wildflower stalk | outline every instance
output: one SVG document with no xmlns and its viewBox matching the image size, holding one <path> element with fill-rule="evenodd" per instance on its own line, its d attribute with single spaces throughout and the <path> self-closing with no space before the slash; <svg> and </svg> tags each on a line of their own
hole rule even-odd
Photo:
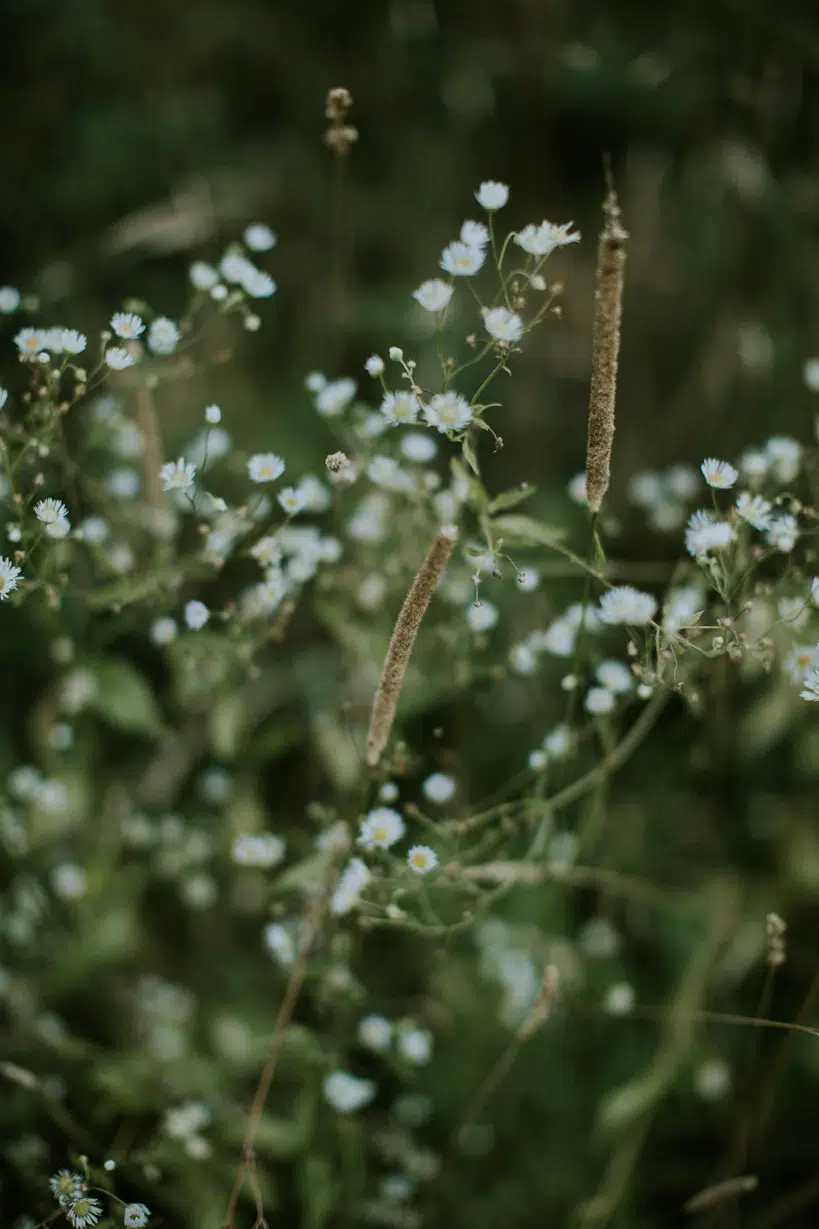
<svg viewBox="0 0 819 1229">
<path fill-rule="evenodd" d="M 410 588 L 395 625 L 373 702 L 367 739 L 366 763 L 373 768 L 378 762 L 390 735 L 405 674 L 417 633 L 434 591 L 446 567 L 457 539 L 456 526 L 446 526 L 439 532 Z"/>
<path fill-rule="evenodd" d="M 610 464 L 615 428 L 615 400 L 620 346 L 623 282 L 628 234 L 622 226 L 618 199 L 611 182 L 603 206 L 604 226 L 599 239 L 596 275 L 593 339 L 593 361 L 589 408 L 586 465 L 586 486 L 588 506 L 593 516 L 598 513 L 610 482 Z"/>
<path fill-rule="evenodd" d="M 167 504 L 160 474 L 164 461 L 162 443 L 152 391 L 148 386 L 144 385 L 138 389 L 136 396 L 137 419 L 144 438 L 143 465 L 143 477 L 147 502 L 153 515 L 156 525 L 160 524 L 167 509 Z"/>
</svg>

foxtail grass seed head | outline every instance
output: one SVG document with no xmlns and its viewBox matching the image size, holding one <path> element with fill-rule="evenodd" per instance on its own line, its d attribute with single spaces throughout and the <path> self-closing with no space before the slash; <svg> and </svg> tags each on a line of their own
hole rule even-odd
<svg viewBox="0 0 819 1229">
<path fill-rule="evenodd" d="M 373 767 L 377 764 L 388 740 L 395 716 L 402 684 L 417 633 L 434 591 L 446 567 L 457 540 L 457 526 L 447 525 L 440 530 L 411 586 L 396 622 L 372 706 L 367 742 L 367 764 Z"/>
<path fill-rule="evenodd" d="M 611 187 L 604 202 L 604 226 L 599 239 L 596 279 L 593 337 L 593 361 L 590 394 L 586 465 L 586 482 L 587 504 L 592 514 L 598 513 L 610 482 L 610 464 L 615 428 L 615 402 L 621 331 L 622 295 L 628 233 L 622 226 L 619 205 L 615 190 Z"/>
<path fill-rule="evenodd" d="M 352 106 L 352 97 L 346 88 L 341 87 L 329 90 L 326 100 L 325 115 L 330 123 L 324 135 L 324 142 L 331 151 L 339 157 L 346 156 L 351 145 L 358 140 L 358 132 L 356 128 L 345 121 Z"/>
</svg>

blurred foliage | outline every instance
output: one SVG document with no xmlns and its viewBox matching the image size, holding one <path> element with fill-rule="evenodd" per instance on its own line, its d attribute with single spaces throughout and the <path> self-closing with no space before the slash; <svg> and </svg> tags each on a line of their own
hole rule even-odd
<svg viewBox="0 0 819 1229">
<path fill-rule="evenodd" d="M 487 467 L 494 490 L 528 478 L 545 518 L 583 459 L 595 242 L 605 152 L 609 153 L 631 236 L 612 510 L 623 519 L 618 554 L 645 560 L 642 530 L 626 510 L 624 479 L 635 470 L 737 450 L 778 430 L 809 437 L 815 408 L 801 382 L 801 362 L 819 347 L 819 14 L 809 1 L 721 0 L 663 7 L 630 0 L 325 2 L 104 0 L 6 0 L 0 9 L 0 106 L 6 118 L 0 152 L 0 268 L 3 280 L 35 290 L 50 315 L 98 330 L 111 301 L 135 294 L 172 309 L 191 257 L 212 258 L 243 223 L 260 218 L 276 228 L 278 294 L 263 344 L 240 340 L 236 362 L 161 404 L 170 452 L 206 396 L 299 466 L 317 468 L 333 437 L 309 412 L 302 379 L 310 369 L 358 373 L 365 356 L 411 336 L 408 289 L 435 272 L 431 257 L 455 232 L 482 177 L 510 182 L 517 219 L 573 219 L 586 236 L 567 274 L 563 319 L 544 330 L 508 393 L 503 451 Z M 635 1177 L 610 1223 L 633 1229 L 681 1223 L 684 1199 L 745 1157 L 761 1186 L 735 1212 L 702 1217 L 702 1224 L 800 1228 L 815 1224 L 813 1086 L 819 1063 L 816 1039 L 712 1025 L 674 1033 L 674 1005 L 715 977 L 718 1010 L 754 1015 L 762 992 L 763 917 L 772 907 L 786 915 L 794 938 L 769 1011 L 782 1020 L 810 1012 L 817 970 L 816 731 L 793 735 L 786 716 L 715 680 L 695 730 L 671 707 L 648 754 L 637 757 L 611 787 L 605 827 L 592 846 L 598 864 L 652 885 L 649 901 L 596 886 L 517 890 L 504 909 L 509 922 L 570 941 L 589 918 L 607 916 L 628 938 L 583 988 L 590 1006 L 619 977 L 634 984 L 638 1002 L 671 1011 L 615 1021 L 595 1010 L 560 1013 L 528 1044 L 490 1104 L 495 1146 L 485 1154 L 452 1156 L 452 1136 L 477 1087 L 508 1042 L 478 978 L 476 949 L 468 936 L 423 948 L 376 933 L 365 940 L 359 976 L 384 1009 L 413 1002 L 440 1035 L 439 1055 L 417 1080 L 435 1099 L 427 1141 L 444 1159 L 423 1206 L 429 1225 L 569 1225 L 572 1209 L 599 1190 L 610 1195 L 641 1149 Z M 181 905 L 154 889 L 152 932 L 134 934 L 126 905 L 140 882 L 123 877 L 101 928 L 92 910 L 54 958 L 53 1007 L 107 1050 L 76 1054 L 72 1112 L 102 1147 L 165 1109 L 142 1104 L 139 1073 L 149 1063 L 129 1031 L 124 983 L 151 963 L 198 994 L 218 1023 L 220 1001 L 237 1004 L 263 1037 L 278 1003 L 240 952 L 257 934 L 191 931 Z M 293 629 L 294 652 L 280 666 L 274 718 L 264 704 L 244 731 L 237 711 L 210 714 L 215 752 L 228 762 L 246 734 L 267 771 L 265 804 L 275 816 L 299 816 L 347 745 L 343 720 L 317 716 L 344 695 L 343 669 L 316 625 Z M 333 1184 L 360 1185 L 357 1123 L 344 1121 L 294 1173 L 277 1163 L 301 1154 L 316 1105 L 308 1032 L 296 1032 L 258 1144 L 270 1224 L 336 1225 Z M 545 726 L 554 700 L 535 708 L 514 681 L 487 680 L 463 705 L 417 702 L 418 745 L 445 727 L 443 763 L 476 799 L 504 784 L 532 725 Z M 27 756 L 47 675 L 18 613 L 3 647 L 5 760 Z M 194 1161 L 155 1197 L 170 1224 L 215 1225 L 234 1171 L 227 1146 L 212 1165 Z M 89 770 L 162 728 L 163 716 L 137 672 L 99 696 L 111 740 L 87 750 Z M 322 142 L 324 93 L 337 84 L 351 89 L 360 139 L 340 172 Z M 728 1098 L 705 1104 L 693 1093 L 693 1071 L 714 1055 L 730 1061 L 735 1082 Z M 232 1072 L 234 1118 L 223 1137 L 238 1156 L 244 1105 L 262 1056 L 254 1052 Z M 204 1044 L 179 1077 L 207 1097 L 225 1095 Z M 121 1018 L 94 1017 L 95 976 L 123 983 Z M 0 1134 L 10 1136 L 30 1092 L 0 1088 Z M 18 1212 L 27 1166 L 5 1155 L 6 1215 Z M 118 655 L 99 663 L 108 680 L 143 650 L 112 631 Z M 657 1100 L 649 1138 L 634 1129 L 635 1103 Z M 102 1088 L 122 1106 L 118 1122 L 94 1115 Z M 50 1164 L 60 1165 L 64 1123 L 53 1109 Z M 546 612 L 579 595 L 566 585 L 543 596 Z M 106 814 L 101 814 L 96 877 L 106 877 Z M 328 763 L 307 752 L 310 730 Z"/>
</svg>

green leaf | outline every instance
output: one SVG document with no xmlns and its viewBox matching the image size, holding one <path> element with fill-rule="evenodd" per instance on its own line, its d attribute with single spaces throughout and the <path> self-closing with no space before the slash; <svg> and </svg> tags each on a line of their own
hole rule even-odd
<svg viewBox="0 0 819 1229">
<path fill-rule="evenodd" d="M 493 499 L 489 505 L 488 510 L 491 515 L 516 506 L 533 495 L 536 490 L 535 486 L 525 483 L 518 488 L 502 493 Z"/>
<path fill-rule="evenodd" d="M 467 433 L 464 437 L 463 442 L 463 455 L 464 459 L 476 476 L 479 477 L 480 473 L 477 459 L 477 455 L 475 439 L 471 433 Z"/>
<path fill-rule="evenodd" d="M 550 547 L 561 541 L 565 536 L 565 529 L 544 524 L 526 516 L 520 515 L 508 515 L 495 518 L 491 522 L 493 529 L 503 535 L 504 539 L 512 538 L 517 540 L 518 544 L 525 546 L 540 545 Z"/>
<path fill-rule="evenodd" d="M 97 692 L 90 704 L 101 717 L 114 727 L 127 732 L 151 738 L 159 737 L 163 732 L 164 728 L 159 709 L 150 686 L 141 674 L 128 663 L 117 659 L 107 659 L 94 664 L 91 668 L 97 683 Z"/>
</svg>

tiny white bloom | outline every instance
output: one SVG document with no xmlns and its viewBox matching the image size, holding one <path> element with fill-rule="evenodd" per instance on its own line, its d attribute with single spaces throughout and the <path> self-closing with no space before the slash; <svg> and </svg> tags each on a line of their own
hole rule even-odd
<svg viewBox="0 0 819 1229">
<path fill-rule="evenodd" d="M 427 777 L 423 784 L 422 789 L 425 796 L 429 801 L 442 805 L 448 802 L 454 797 L 456 790 L 456 781 L 447 774 L 436 772 Z"/>
<path fill-rule="evenodd" d="M 172 642 L 175 638 L 178 632 L 178 626 L 175 620 L 168 616 L 161 616 L 153 621 L 150 628 L 150 638 L 155 645 L 160 646 L 164 646 Z"/>
<path fill-rule="evenodd" d="M 245 291 L 251 298 L 260 299 L 272 297 L 276 292 L 278 287 L 274 279 L 265 272 L 254 268 L 246 273 L 242 284 Z M 245 321 L 245 327 L 254 332 L 259 326 L 260 322 L 257 316 L 248 316 Z"/>
<path fill-rule="evenodd" d="M 800 693 L 801 698 L 807 701 L 815 702 L 819 702 L 819 668 L 814 668 L 804 681 L 804 688 Z"/>
<path fill-rule="evenodd" d="M 197 468 L 192 464 L 181 457 L 175 462 L 169 462 L 162 466 L 159 475 L 163 483 L 164 491 L 175 490 L 188 490 L 194 483 Z"/>
<path fill-rule="evenodd" d="M 736 509 L 740 518 L 757 530 L 763 531 L 769 528 L 771 521 L 772 505 L 760 495 L 752 495 L 747 492 L 741 492 L 737 498 Z"/>
<path fill-rule="evenodd" d="M 510 345 L 520 340 L 523 334 L 524 325 L 520 315 L 503 307 L 497 307 L 486 311 L 483 316 L 485 328 L 491 337 L 502 345 Z"/>
<path fill-rule="evenodd" d="M 773 475 L 780 483 L 788 483 L 794 480 L 799 472 L 803 450 L 801 444 L 793 438 L 785 436 L 774 436 L 769 439 L 765 446 L 765 453 L 770 464 Z"/>
<path fill-rule="evenodd" d="M 489 242 L 490 238 L 490 234 L 488 229 L 484 223 L 470 220 L 466 220 L 462 225 L 459 237 L 461 241 L 469 246 L 480 247 L 485 247 Z"/>
<path fill-rule="evenodd" d="M 263 936 L 264 944 L 268 951 L 277 961 L 281 966 L 288 966 L 294 964 L 296 957 L 296 944 L 290 928 L 283 924 L 274 922 L 269 924 L 265 927 Z"/>
<path fill-rule="evenodd" d="M 549 758 L 563 758 L 571 752 L 574 742 L 574 737 L 570 727 L 563 722 L 552 730 L 543 740 L 543 749 Z"/>
<path fill-rule="evenodd" d="M 79 527 L 79 532 L 83 541 L 93 545 L 99 545 L 108 538 L 110 530 L 108 522 L 104 517 L 98 516 L 86 517 Z"/>
<path fill-rule="evenodd" d="M 568 493 L 573 502 L 582 505 L 586 505 L 587 501 L 587 493 L 586 476 L 585 471 L 575 475 L 570 481 L 568 485 Z"/>
<path fill-rule="evenodd" d="M 615 983 L 608 988 L 605 995 L 603 1005 L 606 1012 L 611 1015 L 620 1016 L 629 1014 L 633 1009 L 635 1002 L 635 994 L 632 986 L 627 983 Z"/>
<path fill-rule="evenodd" d="M 806 645 L 795 645 L 791 650 L 784 664 L 785 670 L 795 684 L 805 684 L 813 670 L 819 667 L 819 647 Z"/>
<path fill-rule="evenodd" d="M 215 404 L 211 404 L 205 408 L 204 415 L 206 422 L 211 425 L 215 425 L 221 422 L 221 410 L 219 406 Z"/>
<path fill-rule="evenodd" d="M 341 1113 L 353 1113 L 369 1104 L 375 1096 L 376 1086 L 373 1081 L 356 1077 L 346 1072 L 338 1070 L 328 1075 L 323 1082 L 322 1089 L 324 1097 L 331 1107 Z"/>
<path fill-rule="evenodd" d="M 65 504 L 58 499 L 52 498 L 47 498 L 38 502 L 34 508 L 35 516 L 43 523 L 49 525 L 54 524 L 57 520 L 68 518 L 68 510 Z"/>
<path fill-rule="evenodd" d="M 322 372 L 313 371 L 308 374 L 305 379 L 305 388 L 311 393 L 316 394 L 326 387 L 328 382 L 326 377 Z"/>
<path fill-rule="evenodd" d="M 466 616 L 469 629 L 476 633 L 486 632 L 496 626 L 499 616 L 498 608 L 492 603 L 488 601 L 481 601 L 468 606 Z"/>
<path fill-rule="evenodd" d="M 279 492 L 277 496 L 278 501 L 284 511 L 293 516 L 304 509 L 304 500 L 302 495 L 297 488 L 288 487 Z"/>
<path fill-rule="evenodd" d="M 199 630 L 206 625 L 210 617 L 210 613 L 207 606 L 202 602 L 198 600 L 192 600 L 186 603 L 184 610 L 184 616 L 186 624 L 190 630 Z"/>
<path fill-rule="evenodd" d="M 402 469 L 395 458 L 377 455 L 370 462 L 367 468 L 367 475 L 373 483 L 386 489 L 398 492 L 408 492 L 414 489 L 415 485 L 413 477 L 406 471 Z"/>
<path fill-rule="evenodd" d="M 64 1207 L 72 1199 L 78 1198 L 85 1189 L 85 1182 L 83 1177 L 79 1172 L 62 1169 L 49 1178 L 49 1185 L 52 1194 L 59 1204 Z"/>
<path fill-rule="evenodd" d="M 626 694 L 632 690 L 634 682 L 633 676 L 629 668 L 621 662 L 614 660 L 608 660 L 601 663 L 596 670 L 596 677 L 601 685 L 616 694 Z"/>
<path fill-rule="evenodd" d="M 696 1089 L 700 1097 L 706 1100 L 718 1100 L 725 1096 L 731 1087 L 731 1074 L 730 1069 L 726 1063 L 719 1059 L 711 1059 L 702 1064 L 696 1071 L 694 1080 Z"/>
<path fill-rule="evenodd" d="M 129 351 L 122 347 L 113 346 L 106 349 L 105 356 L 106 364 L 113 370 L 124 370 L 132 366 L 136 361 L 133 355 Z"/>
<path fill-rule="evenodd" d="M 255 223 L 248 226 L 244 232 L 244 242 L 249 249 L 256 252 L 265 252 L 275 248 L 277 241 L 277 237 L 270 227 L 262 223 Z"/>
<path fill-rule="evenodd" d="M 496 181 L 483 181 L 475 193 L 475 198 L 480 206 L 488 212 L 493 212 L 504 207 L 509 200 L 509 189 L 506 184 Z"/>
<path fill-rule="evenodd" d="M 350 377 L 343 377 L 333 381 L 327 382 L 316 392 L 315 406 L 318 413 L 325 417 L 335 417 L 341 414 L 354 397 L 357 390 L 357 382 Z"/>
<path fill-rule="evenodd" d="M 431 436 L 420 431 L 413 431 L 403 435 L 400 444 L 400 450 L 405 458 L 415 463 L 421 464 L 431 461 L 437 453 L 438 449 L 436 442 Z"/>
<path fill-rule="evenodd" d="M 437 313 L 443 311 L 448 305 L 454 292 L 454 287 L 440 279 L 431 279 L 422 283 L 413 293 L 413 297 L 426 312 Z"/>
<path fill-rule="evenodd" d="M 330 901 L 330 912 L 335 916 L 340 916 L 350 912 L 357 902 L 362 891 L 370 879 L 370 871 L 362 859 L 354 857 L 347 864 L 341 873 L 337 882 Z"/>
<path fill-rule="evenodd" d="M 377 848 L 387 849 L 403 837 L 405 830 L 404 821 L 398 812 L 388 807 L 379 807 L 369 812 L 361 824 L 358 842 L 368 849 Z"/>
<path fill-rule="evenodd" d="M 772 520 L 766 532 L 766 541 L 778 550 L 787 553 L 793 550 L 799 536 L 798 522 L 792 514 L 783 514 Z"/>
<path fill-rule="evenodd" d="M 733 537 L 733 528 L 729 522 L 717 520 L 709 510 L 699 509 L 693 513 L 689 519 L 685 532 L 685 545 L 689 553 L 696 558 L 702 557 L 714 550 L 723 550 L 729 546 Z"/>
<path fill-rule="evenodd" d="M 517 576 L 517 587 L 519 591 L 526 593 L 534 592 L 539 587 L 540 581 L 540 574 L 534 567 L 528 567 L 523 571 L 519 572 Z"/>
<path fill-rule="evenodd" d="M 434 395 L 428 405 L 424 406 L 423 413 L 426 422 L 443 434 L 453 431 L 461 431 L 471 422 L 473 415 L 472 407 L 464 397 L 452 391 Z"/>
<path fill-rule="evenodd" d="M 387 421 L 395 425 L 413 423 L 416 419 L 420 409 L 420 404 L 417 398 L 411 391 L 400 391 L 386 394 L 379 408 L 381 413 Z"/>
<path fill-rule="evenodd" d="M 148 348 L 155 354 L 165 356 L 173 353 L 181 337 L 181 333 L 175 323 L 167 317 L 157 317 L 151 324 L 148 332 L 147 343 Z"/>
<path fill-rule="evenodd" d="M 110 324 L 114 333 L 123 340 L 133 340 L 139 337 L 145 330 L 145 324 L 140 316 L 132 313 L 118 312 L 113 315 Z"/>
<path fill-rule="evenodd" d="M 9 286 L 0 286 L 0 313 L 7 314 L 11 314 L 18 308 L 21 298 L 20 293 L 16 288 Z"/>
<path fill-rule="evenodd" d="M 213 266 L 201 261 L 194 261 L 189 268 L 189 278 L 195 289 L 206 291 L 212 290 L 219 282 L 219 273 Z"/>
<path fill-rule="evenodd" d="M 603 715 L 611 712 L 615 705 L 615 696 L 607 687 L 592 687 L 586 695 L 585 704 L 587 711 L 595 715 Z"/>
<path fill-rule="evenodd" d="M 77 355 L 83 352 L 86 348 L 87 344 L 87 340 L 86 336 L 77 330 L 71 329 L 63 329 L 61 332 L 61 347 L 64 352 L 73 355 Z"/>
<path fill-rule="evenodd" d="M 14 341 L 22 357 L 37 357 L 46 347 L 47 339 L 46 330 L 29 327 L 24 327 L 15 336 Z"/>
<path fill-rule="evenodd" d="M 485 258 L 484 249 L 468 245 L 459 240 L 451 243 L 442 251 L 440 262 L 440 267 L 446 272 L 453 276 L 471 276 L 478 272 L 484 264 Z"/>
<path fill-rule="evenodd" d="M 728 489 L 734 485 L 738 476 L 738 471 L 728 462 L 711 457 L 704 460 L 701 465 L 701 471 L 708 485 L 716 489 Z"/>
<path fill-rule="evenodd" d="M 385 370 L 384 360 L 379 356 L 373 353 L 366 361 L 364 365 L 366 370 L 369 375 L 375 378 L 379 377 Z"/>
<path fill-rule="evenodd" d="M 97 1224 L 103 1212 L 103 1207 L 97 1199 L 82 1193 L 78 1197 L 71 1199 L 65 1208 L 65 1215 L 74 1229 L 86 1229 Z"/>
<path fill-rule="evenodd" d="M 357 1034 L 359 1041 L 368 1048 L 378 1052 L 383 1052 L 389 1048 L 392 1038 L 392 1024 L 383 1016 L 372 1014 L 363 1018 L 358 1025 Z"/>
<path fill-rule="evenodd" d="M 764 451 L 757 449 L 748 449 L 739 457 L 739 468 L 743 475 L 750 481 L 761 480 L 767 475 L 769 467 L 769 459 Z"/>
<path fill-rule="evenodd" d="M 285 841 L 277 835 L 270 833 L 256 835 L 244 834 L 234 840 L 231 851 L 232 860 L 238 865 L 256 868 L 269 868 L 277 865 L 284 859 L 286 847 Z"/>
<path fill-rule="evenodd" d="M 150 1211 L 143 1203 L 132 1203 L 125 1206 L 123 1216 L 124 1224 L 127 1229 L 143 1229 L 147 1224 L 150 1217 Z"/>
<path fill-rule="evenodd" d="M 401 1056 L 414 1065 L 424 1065 L 429 1062 L 432 1055 L 432 1035 L 428 1030 L 414 1027 L 401 1029 L 398 1034 L 397 1047 Z"/>
<path fill-rule="evenodd" d="M 555 248 L 580 241 L 581 237 L 578 232 L 571 232 L 572 222 L 560 225 L 553 224 L 544 220 L 540 225 L 530 224 L 525 227 L 515 235 L 514 242 L 526 252 L 537 257 L 543 257 L 549 254 Z"/>
<path fill-rule="evenodd" d="M 423 845 L 414 845 L 409 851 L 407 858 L 409 869 L 418 874 L 425 874 L 431 871 L 437 866 L 438 860 L 436 853 L 430 847 Z"/>
<path fill-rule="evenodd" d="M 652 507 L 665 497 L 663 478 L 654 471 L 641 471 L 632 475 L 628 482 L 628 491 L 630 499 L 636 506 L 647 509 Z"/>
<path fill-rule="evenodd" d="M 248 461 L 248 475 L 253 482 L 260 483 L 272 482 L 278 479 L 285 471 L 285 462 L 281 457 L 275 454 L 270 453 L 266 454 L 255 454 Z"/>
<path fill-rule="evenodd" d="M 622 624 L 638 626 L 649 624 L 657 608 L 657 601 L 653 596 L 640 591 L 631 586 L 626 585 L 614 587 L 603 595 L 600 600 L 599 617 L 606 624 Z"/>
</svg>

